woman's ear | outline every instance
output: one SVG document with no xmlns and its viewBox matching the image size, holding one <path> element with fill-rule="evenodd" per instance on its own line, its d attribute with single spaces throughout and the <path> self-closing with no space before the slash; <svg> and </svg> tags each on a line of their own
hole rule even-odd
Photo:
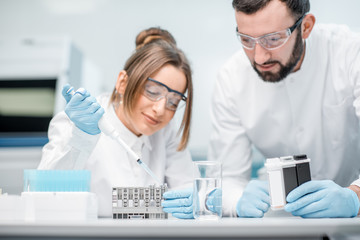
<svg viewBox="0 0 360 240">
<path fill-rule="evenodd" d="M 315 24 L 316 20 L 314 15 L 312 14 L 306 14 L 306 15 L 302 21 L 302 37 L 303 39 L 307 39 L 309 36 Z"/>
<path fill-rule="evenodd" d="M 115 85 L 116 90 L 118 93 L 123 95 L 125 91 L 127 84 L 127 78 L 128 78 L 127 74 L 125 70 L 121 70 L 119 74 L 117 79 L 116 86 Z"/>
</svg>

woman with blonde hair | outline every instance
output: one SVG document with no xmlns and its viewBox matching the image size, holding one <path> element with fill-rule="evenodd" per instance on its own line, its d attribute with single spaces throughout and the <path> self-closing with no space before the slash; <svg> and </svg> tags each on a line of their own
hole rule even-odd
<svg viewBox="0 0 360 240">
<path fill-rule="evenodd" d="M 105 118 L 117 131 L 130 148 L 139 155 L 141 159 L 163 183 L 167 183 L 170 189 L 187 187 L 191 186 L 191 157 L 186 147 L 189 140 L 193 89 L 192 85 L 191 68 L 183 52 L 177 48 L 175 40 L 168 31 L 158 28 L 150 28 L 139 33 L 136 39 L 136 49 L 127 61 L 123 70 L 119 73 L 115 87 L 112 93 L 103 94 L 95 98 L 86 91 L 72 95 L 67 94 L 70 86 L 66 85 L 62 91 L 67 103 L 65 111 L 58 114 L 51 121 L 48 133 L 50 142 L 44 146 L 42 159 L 38 169 L 86 169 L 91 171 L 91 191 L 97 194 L 99 202 L 99 216 L 106 217 L 111 217 L 112 211 L 112 187 L 144 187 L 157 183 L 136 162 L 126 150 L 114 140 L 100 131 L 98 124 L 100 118 Z M 173 119 L 174 115 L 180 104 L 185 104 L 183 119 L 178 130 Z"/>
</svg>

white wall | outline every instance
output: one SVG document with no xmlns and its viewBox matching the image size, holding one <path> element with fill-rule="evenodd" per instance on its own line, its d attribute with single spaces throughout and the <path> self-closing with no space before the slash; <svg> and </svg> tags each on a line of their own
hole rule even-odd
<svg viewBox="0 0 360 240">
<path fill-rule="evenodd" d="M 194 155 L 206 155 L 211 126 L 208 112 L 212 90 L 218 68 L 240 47 L 235 35 L 235 23 L 231 0 L 89 0 L 0 0 L 0 36 L 26 36 L 43 35 L 70 36 L 87 57 L 101 68 L 104 78 L 101 91 L 110 91 L 113 87 L 118 73 L 134 49 L 136 34 L 147 27 L 159 26 L 168 30 L 175 36 L 179 47 L 184 50 L 191 62 L 193 68 L 194 78 L 195 97 L 190 148 Z M 360 18 L 358 14 L 360 7 L 360 0 L 311 0 L 312 7 L 311 12 L 317 16 L 317 22 L 330 23 L 344 23 L 355 29 L 360 30 Z"/>
</svg>

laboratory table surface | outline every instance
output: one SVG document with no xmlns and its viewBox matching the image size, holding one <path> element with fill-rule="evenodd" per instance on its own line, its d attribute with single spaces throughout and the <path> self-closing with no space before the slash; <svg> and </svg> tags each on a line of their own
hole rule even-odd
<svg viewBox="0 0 360 240">
<path fill-rule="evenodd" d="M 123 220 L 103 219 L 80 221 L 0 221 L 0 238 L 5 239 L 109 239 L 250 239 L 287 239 L 291 238 L 300 239 L 323 239 L 323 236 L 330 236 L 340 234 L 360 234 L 360 218 L 342 219 L 305 219 L 294 217 L 270 218 L 257 219 L 249 218 L 223 218 L 219 220 L 212 220 L 205 221 L 172 219 L 164 220 Z"/>
</svg>

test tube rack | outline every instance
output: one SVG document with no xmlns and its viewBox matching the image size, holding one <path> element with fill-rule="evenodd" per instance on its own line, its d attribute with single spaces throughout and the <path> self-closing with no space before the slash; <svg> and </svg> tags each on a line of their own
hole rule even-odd
<svg viewBox="0 0 360 240">
<path fill-rule="evenodd" d="M 163 212 L 161 204 L 163 200 L 163 194 L 167 189 L 167 184 L 166 184 L 155 187 L 155 185 L 149 185 L 149 187 L 113 187 L 112 192 L 112 207 L 113 219 L 167 219 L 169 214 Z"/>
</svg>

